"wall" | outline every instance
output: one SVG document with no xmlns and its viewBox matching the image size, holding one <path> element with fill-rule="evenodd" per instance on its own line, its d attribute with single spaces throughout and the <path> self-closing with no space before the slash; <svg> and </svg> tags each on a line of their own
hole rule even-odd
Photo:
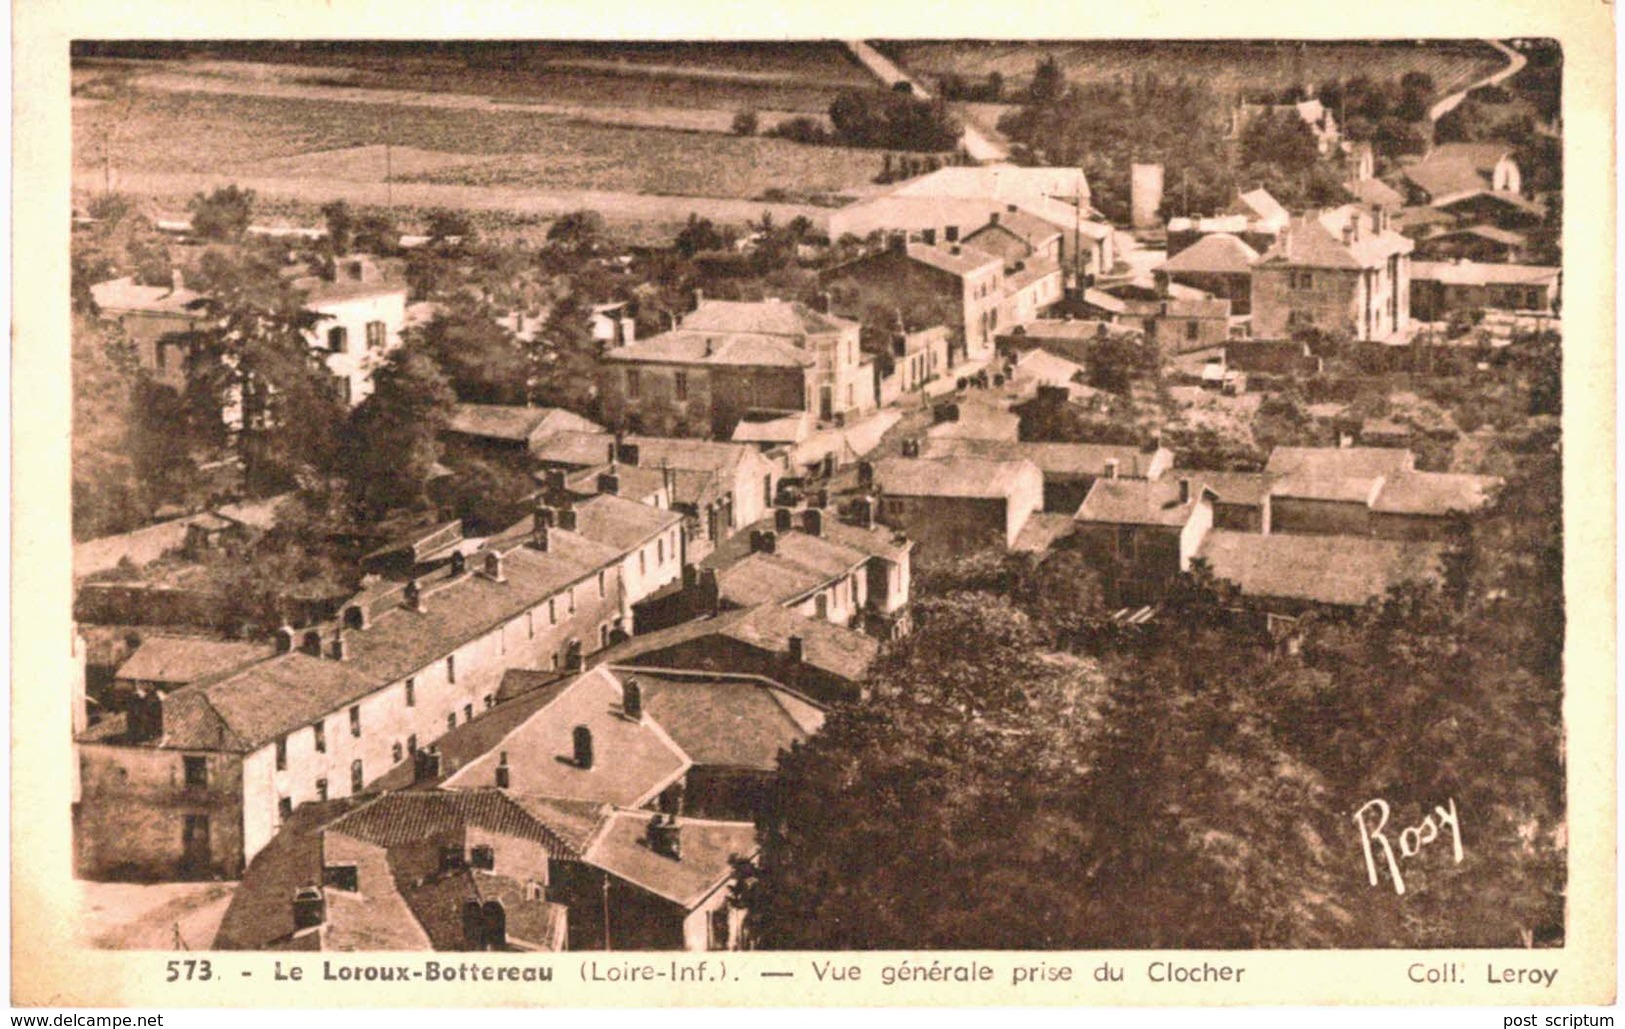
<svg viewBox="0 0 1625 1029">
<path fill-rule="evenodd" d="M 1272 532 L 1326 535 L 1367 535 L 1371 532 L 1370 511 L 1366 502 L 1327 501 L 1272 495 Z"/>
<path fill-rule="evenodd" d="M 620 573 L 626 596 L 625 602 L 628 608 L 668 584 L 680 579 L 683 561 L 682 533 L 684 527 L 679 523 L 645 543 L 622 560 Z"/>
<path fill-rule="evenodd" d="M 1006 498 L 906 497 L 882 495 L 879 505 L 879 522 L 903 530 L 915 541 L 920 552 L 939 557 L 955 553 L 1002 546 L 1007 548 L 1014 535 L 1008 528 Z"/>
<path fill-rule="evenodd" d="M 78 744 L 81 796 L 74 818 L 75 868 L 79 877 L 157 880 L 239 877 L 246 862 L 241 802 L 242 764 L 235 754 L 194 752 L 208 761 L 208 786 L 199 788 L 184 786 L 184 752 L 151 747 Z M 200 868 L 182 867 L 183 835 L 186 815 L 203 815 L 209 817 L 209 861 Z"/>
<path fill-rule="evenodd" d="M 1166 291 L 1167 284 L 1171 282 L 1208 292 L 1218 298 L 1230 300 L 1232 315 L 1246 315 L 1252 310 L 1252 277 L 1250 273 L 1234 274 L 1210 273 L 1169 273 L 1160 271 L 1155 273 L 1159 291 Z"/>
<path fill-rule="evenodd" d="M 373 389 L 371 375 L 387 354 L 400 345 L 400 333 L 405 321 L 406 294 L 404 290 L 359 297 L 347 300 L 312 303 L 310 309 L 323 317 L 314 330 L 312 344 L 319 350 L 326 350 L 329 330 L 343 326 L 347 331 L 347 345 L 344 353 L 328 353 L 324 361 L 332 374 L 348 383 L 348 401 L 353 407 L 370 395 Z M 382 349 L 368 349 L 366 326 L 375 320 L 385 325 L 385 341 Z"/>
<path fill-rule="evenodd" d="M 178 390 L 184 390 L 186 383 L 185 363 L 186 355 L 183 347 L 173 343 L 165 345 L 161 341 L 163 336 L 189 332 L 199 321 L 179 314 L 145 311 L 110 312 L 110 319 L 119 325 L 135 349 L 137 366 L 150 372 L 157 381 Z"/>
<path fill-rule="evenodd" d="M 1223 345 L 1229 341 L 1229 319 L 1217 318 L 1159 317 L 1147 319 L 1150 341 L 1165 354 L 1176 354 Z M 1195 336 L 1191 335 L 1191 326 L 1195 326 Z"/>
<path fill-rule="evenodd" d="M 604 886 L 606 873 L 580 862 L 559 860 L 553 862 L 548 898 L 567 907 L 569 949 L 576 951 L 605 949 L 604 932 L 606 903 L 609 912 L 610 950 L 682 950 L 685 945 L 684 911 L 669 902 L 654 896 L 622 880 L 609 876 L 607 897 Z"/>
<path fill-rule="evenodd" d="M 1355 338 L 1364 338 L 1364 327 L 1357 315 L 1357 301 L 1362 292 L 1358 273 L 1308 268 L 1312 284 L 1309 288 L 1291 288 L 1290 274 L 1304 270 L 1271 265 L 1255 267 L 1252 292 L 1253 312 L 1253 336 L 1265 339 L 1282 339 L 1290 337 L 1295 329 L 1313 326 L 1323 331 L 1343 331 Z M 1289 324 L 1289 314 L 1295 310 L 1313 320 Z"/>
<path fill-rule="evenodd" d="M 1372 512 L 1370 516 L 1370 532 L 1374 537 L 1396 540 L 1423 541 L 1445 541 L 1451 536 L 1455 521 L 1452 517 L 1414 514 Z"/>
<path fill-rule="evenodd" d="M 774 680 L 825 703 L 858 699 L 858 684 L 811 665 L 791 666 L 787 654 L 769 651 L 727 636 L 710 635 L 646 653 L 630 659 L 626 663 L 650 668 L 663 667 L 757 675 Z"/>
</svg>

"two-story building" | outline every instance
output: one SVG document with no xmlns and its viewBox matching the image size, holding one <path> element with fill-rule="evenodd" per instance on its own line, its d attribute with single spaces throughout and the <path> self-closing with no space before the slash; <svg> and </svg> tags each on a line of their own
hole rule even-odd
<svg viewBox="0 0 1625 1029">
<path fill-rule="evenodd" d="M 293 280 L 292 285 L 304 293 L 307 308 L 319 318 L 309 335 L 310 346 L 323 356 L 323 362 L 333 377 L 333 389 L 348 406 L 357 405 L 373 392 L 372 374 L 400 344 L 406 317 L 407 287 L 388 280 L 374 260 L 360 255 L 336 259 L 331 276 L 311 276 Z"/>
<path fill-rule="evenodd" d="M 1416 244 L 1389 227 L 1386 212 L 1369 213 L 1351 204 L 1294 219 L 1253 267 L 1252 298 L 1253 336 L 1268 339 L 1285 339 L 1298 330 L 1314 329 L 1329 333 L 1342 333 L 1355 340 L 1383 341 L 1404 336 L 1410 325 L 1410 255 Z"/>
<path fill-rule="evenodd" d="M 1131 606 L 1153 604 L 1162 598 L 1180 575 L 1190 570 L 1193 557 L 1212 526 L 1215 495 L 1190 473 L 1177 473 L 1150 480 L 1097 478 L 1075 516 L 1077 537 L 1084 552 L 1102 573 L 1110 603 Z"/>
<path fill-rule="evenodd" d="M 75 813 L 76 867 L 83 876 L 154 878 L 235 877 L 300 803 L 359 793 L 385 770 L 493 704 L 502 673 L 511 664 L 561 668 L 581 663 L 625 627 L 628 609 L 621 574 L 628 554 L 537 518 L 516 543 L 512 534 L 469 550 L 453 549 L 445 565 L 404 582 L 384 580 L 348 600 L 336 622 L 278 631 L 274 656 L 176 690 L 148 689 L 133 695 L 125 711 L 92 726 L 76 739 L 83 794 Z"/>
<path fill-rule="evenodd" d="M 928 458 L 890 458 L 860 467 L 860 487 L 871 486 L 878 492 L 879 522 L 901 529 L 924 551 L 938 556 L 992 547 L 1011 550 L 1031 517 L 1043 507 L 1044 481 L 1039 467 L 1028 459 L 1000 460 L 971 457 Z"/>
</svg>

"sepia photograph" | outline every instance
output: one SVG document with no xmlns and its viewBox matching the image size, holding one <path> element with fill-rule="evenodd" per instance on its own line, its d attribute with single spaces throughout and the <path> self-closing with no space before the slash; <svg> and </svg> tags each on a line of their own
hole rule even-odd
<svg viewBox="0 0 1625 1029">
<path fill-rule="evenodd" d="M 71 801 L 29 811 L 71 841 L 70 932 L 90 952 L 718 952 L 1149 952 L 1133 974 L 1173 985 L 1241 982 L 1245 955 L 1273 951 L 1516 951 L 1487 981 L 1550 988 L 1575 934 L 1569 690 L 1614 688 L 1573 678 L 1565 481 L 1565 42 L 1546 36 L 1483 38 L 1041 38 L 644 38 L 628 22 L 610 38 L 197 38 L 72 37 L 68 50 L 69 254 L 71 625 L 59 668 L 71 669 Z M 1447 990 L 1469 973 L 1422 953 L 1402 975 Z"/>
</svg>

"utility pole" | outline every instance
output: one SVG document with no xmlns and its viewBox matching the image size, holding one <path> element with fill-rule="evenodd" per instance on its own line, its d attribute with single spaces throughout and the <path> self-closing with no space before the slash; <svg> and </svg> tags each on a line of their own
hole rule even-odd
<svg viewBox="0 0 1625 1029">
<path fill-rule="evenodd" d="M 385 181 L 386 185 L 386 196 L 387 206 L 393 211 L 392 168 L 392 155 L 391 144 L 386 140 L 385 145 L 386 171 Z"/>
</svg>

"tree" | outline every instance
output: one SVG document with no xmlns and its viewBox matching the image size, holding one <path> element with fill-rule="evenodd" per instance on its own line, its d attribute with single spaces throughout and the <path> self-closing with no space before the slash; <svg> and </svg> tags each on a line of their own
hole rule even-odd
<svg viewBox="0 0 1625 1029">
<path fill-rule="evenodd" d="M 406 346 L 427 355 L 444 374 L 459 400 L 472 403 L 503 404 L 524 404 L 528 395 L 529 360 L 521 344 L 511 332 L 485 314 L 467 307 L 453 307 L 438 313 L 426 324 L 406 331 Z"/>
<path fill-rule="evenodd" d="M 374 375 L 374 392 L 353 411 L 341 443 L 338 465 L 365 516 L 376 521 L 395 510 L 420 508 L 425 502 L 425 486 L 441 454 L 439 438 L 449 422 L 456 398 L 441 370 L 426 356 L 403 346 Z"/>
<path fill-rule="evenodd" d="M 686 258 L 691 258 L 697 253 L 722 249 L 725 245 L 724 239 L 710 220 L 701 218 L 697 214 L 691 213 L 685 225 L 676 238 L 674 245 L 679 254 Z"/>
<path fill-rule="evenodd" d="M 339 199 L 322 206 L 320 212 L 323 216 L 326 224 L 327 238 L 331 251 L 335 254 L 344 254 L 349 252 L 354 242 L 355 222 L 350 206 L 346 201 Z"/>
<path fill-rule="evenodd" d="M 329 466 L 343 409 L 332 388 L 330 374 L 310 343 L 321 319 L 305 307 L 304 297 L 280 276 L 276 267 L 249 253 L 237 259 L 213 251 L 204 255 L 199 287 L 204 297 L 196 303 L 203 325 L 188 335 L 187 396 L 193 430 L 202 440 L 235 445 L 251 490 L 281 488 L 300 475 Z"/>
<path fill-rule="evenodd" d="M 353 233 L 353 244 L 358 251 L 385 255 L 395 254 L 399 249 L 400 231 L 392 216 L 376 211 L 368 211 L 355 219 Z"/>
<path fill-rule="evenodd" d="M 1039 107 L 1055 103 L 1066 93 L 1067 84 L 1055 56 L 1046 56 L 1038 62 L 1027 92 L 1027 104 Z"/>
<path fill-rule="evenodd" d="M 129 366 L 123 366 L 110 351 L 119 344 L 96 321 L 82 315 L 74 317 L 72 336 L 72 452 L 73 530 L 75 539 L 86 539 L 126 531 L 147 521 L 152 507 L 146 490 L 138 478 L 129 450 L 136 413 L 133 401 L 134 376 Z"/>
<path fill-rule="evenodd" d="M 1291 174 L 1302 174 L 1320 161 L 1318 144 L 1312 131 L 1296 113 L 1280 113 L 1268 111 L 1247 123 L 1240 136 L 1240 156 L 1243 163 L 1271 165 Z"/>
<path fill-rule="evenodd" d="M 255 192 L 233 184 L 213 190 L 210 194 L 197 193 L 187 206 L 191 213 L 193 232 L 206 239 L 221 241 L 234 241 L 240 239 L 246 231 L 251 221 L 255 199 Z"/>
<path fill-rule="evenodd" d="M 744 136 L 753 136 L 758 132 L 759 120 L 757 113 L 753 110 L 745 109 L 736 113 L 731 124 L 731 130 L 735 135 Z"/>
<path fill-rule="evenodd" d="M 427 231 L 431 244 L 442 246 L 459 245 L 466 246 L 474 243 L 477 237 L 477 230 L 471 218 L 466 212 L 444 208 L 437 208 L 429 212 L 426 218 Z"/>
<path fill-rule="evenodd" d="M 598 212 L 586 209 L 565 213 L 550 225 L 546 237 L 549 243 L 569 253 L 590 253 L 596 250 L 604 239 L 606 232 L 605 219 Z"/>
</svg>

